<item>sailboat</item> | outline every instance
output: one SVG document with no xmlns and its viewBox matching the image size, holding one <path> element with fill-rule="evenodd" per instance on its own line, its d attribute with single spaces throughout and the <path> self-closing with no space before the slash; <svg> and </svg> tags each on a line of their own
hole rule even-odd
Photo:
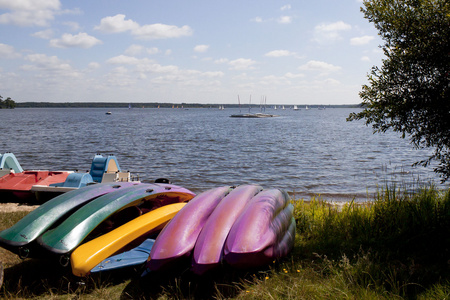
<svg viewBox="0 0 450 300">
<path fill-rule="evenodd" d="M 249 112 L 244 114 L 241 113 L 237 114 L 230 115 L 230 117 L 235 118 L 260 118 L 277 117 L 278 115 L 262 113 L 252 113 L 250 112 L 251 108 L 251 96 L 250 94 L 249 108 Z M 238 97 L 239 107 L 240 109 L 240 103 L 239 94 Z M 263 101 L 264 100 L 261 100 L 261 106 Z M 265 98 L 264 101 L 266 101 Z M 262 111 L 262 106 L 261 109 Z"/>
<path fill-rule="evenodd" d="M 293 110 L 298 110 L 300 109 L 296 106 L 298 105 L 294 105 Z"/>
</svg>

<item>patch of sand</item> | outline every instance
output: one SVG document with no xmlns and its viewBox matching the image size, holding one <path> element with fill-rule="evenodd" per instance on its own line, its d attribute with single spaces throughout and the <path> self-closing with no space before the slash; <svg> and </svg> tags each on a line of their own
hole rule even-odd
<svg viewBox="0 0 450 300">
<path fill-rule="evenodd" d="M 0 203 L 0 212 L 5 213 L 23 211 L 31 211 L 37 208 L 40 205 L 31 205 L 16 203 Z"/>
</svg>

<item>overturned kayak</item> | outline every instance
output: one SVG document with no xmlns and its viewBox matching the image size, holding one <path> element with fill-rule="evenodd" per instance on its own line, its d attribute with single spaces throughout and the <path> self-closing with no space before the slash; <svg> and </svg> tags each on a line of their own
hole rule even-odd
<svg viewBox="0 0 450 300">
<path fill-rule="evenodd" d="M 294 245 L 296 224 L 293 215 L 293 206 L 287 193 L 275 189 L 264 191 L 254 197 L 233 225 L 229 233 L 224 250 L 224 260 L 229 264 L 233 266 L 242 268 L 260 266 L 268 263 L 274 259 L 282 257 L 288 254 Z"/>
<path fill-rule="evenodd" d="M 243 185 L 237 187 L 221 200 L 210 216 L 199 236 L 195 245 L 193 254 L 192 267 L 193 272 L 200 275 L 217 266 L 221 263 L 224 245 L 230 230 L 236 220 L 241 214 L 248 202 L 256 195 L 264 189 L 260 186 L 256 185 Z"/>
<path fill-rule="evenodd" d="M 0 232 L 0 246 L 13 252 L 18 254 L 23 257 L 32 256 L 30 245 L 33 242 L 42 234 L 57 222 L 66 218 L 77 209 L 96 198 L 103 195 L 126 188 L 135 184 L 128 182 L 123 182 L 121 183 L 113 183 L 92 185 L 60 195 L 41 205 L 33 211 L 20 220 L 13 226 Z"/>
<path fill-rule="evenodd" d="M 181 258 L 191 258 L 191 272 L 201 275 L 225 263 L 237 268 L 258 267 L 285 256 L 292 250 L 294 244 L 296 224 L 293 215 L 293 206 L 287 193 L 276 189 L 264 190 L 258 185 L 243 185 L 232 190 L 226 187 L 212 189 L 197 196 L 180 211 L 167 225 L 157 237 L 151 251 L 146 265 L 147 269 L 143 275 L 151 271 L 162 270 L 180 262 Z"/>
<path fill-rule="evenodd" d="M 144 212 L 150 210 L 172 203 L 186 202 L 193 198 L 195 194 L 184 188 L 169 184 L 146 184 L 143 183 L 131 186 L 109 194 L 99 197 L 85 205 L 71 215 L 55 228 L 46 232 L 37 239 L 37 243 L 42 247 L 52 253 L 61 255 L 70 253 L 92 232 L 97 229 L 99 235 L 111 230 L 120 223 L 122 224 L 135 218 Z M 106 228 L 96 228 L 102 223 Z M 108 219 L 109 222 L 103 222 Z"/>
<path fill-rule="evenodd" d="M 211 214 L 222 199 L 233 190 L 229 185 L 208 190 L 198 195 L 187 204 L 166 226 L 158 236 L 153 246 L 146 266 L 150 271 L 163 269 L 172 266 L 184 258 L 190 258 L 195 244 L 200 233 Z"/>
<path fill-rule="evenodd" d="M 104 260 L 113 255 L 119 252 L 130 244 L 157 231 L 162 229 L 164 225 L 172 219 L 186 204 L 184 203 L 174 203 L 158 208 L 136 218 L 113 230 L 78 247 L 72 253 L 70 258 L 73 274 L 77 276 L 85 276 L 95 267 Z M 132 252 L 128 258 L 128 263 L 124 265 L 124 261 L 120 261 L 120 266 L 125 266 L 136 263 L 136 257 L 131 259 Z M 108 263 L 104 263 L 110 268 L 115 265 L 111 265 L 111 258 Z M 149 252 L 143 262 L 147 260 Z"/>
</svg>

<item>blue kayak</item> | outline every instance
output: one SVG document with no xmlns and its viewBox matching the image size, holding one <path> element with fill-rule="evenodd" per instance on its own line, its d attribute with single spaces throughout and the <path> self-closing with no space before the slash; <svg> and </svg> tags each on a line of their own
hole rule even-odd
<svg viewBox="0 0 450 300">
<path fill-rule="evenodd" d="M 90 271 L 91 273 L 98 272 L 107 271 L 144 264 L 147 260 L 149 256 L 150 252 L 155 241 L 154 239 L 146 239 L 144 242 L 135 248 L 117 255 L 112 256 L 98 264 L 97 266 Z"/>
</svg>

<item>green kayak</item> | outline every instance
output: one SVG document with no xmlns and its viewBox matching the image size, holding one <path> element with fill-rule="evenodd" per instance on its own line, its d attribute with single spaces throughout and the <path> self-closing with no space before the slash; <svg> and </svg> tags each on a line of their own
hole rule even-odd
<svg viewBox="0 0 450 300">
<path fill-rule="evenodd" d="M 119 226 L 128 221 L 149 210 L 168 204 L 180 202 L 185 202 L 195 197 L 194 193 L 184 188 L 169 184 L 143 184 L 124 188 L 119 191 L 107 194 L 103 196 L 99 197 L 85 205 L 71 215 L 55 228 L 48 231 L 42 235 L 37 239 L 37 243 L 42 247 L 52 253 L 61 255 L 69 253 L 82 243 L 88 235 L 93 238 L 106 232 L 112 230 L 114 226 Z M 119 219 L 123 223 L 110 225 Z"/>
<path fill-rule="evenodd" d="M 11 227 L 0 232 L 0 246 L 24 257 L 31 255 L 30 250 L 34 246 L 29 244 L 31 243 L 47 230 L 68 216 L 82 206 L 94 199 L 105 194 L 120 190 L 126 187 L 131 186 L 136 183 L 126 182 L 117 183 L 97 184 L 88 186 L 62 194 L 43 204 L 27 215 Z"/>
</svg>

